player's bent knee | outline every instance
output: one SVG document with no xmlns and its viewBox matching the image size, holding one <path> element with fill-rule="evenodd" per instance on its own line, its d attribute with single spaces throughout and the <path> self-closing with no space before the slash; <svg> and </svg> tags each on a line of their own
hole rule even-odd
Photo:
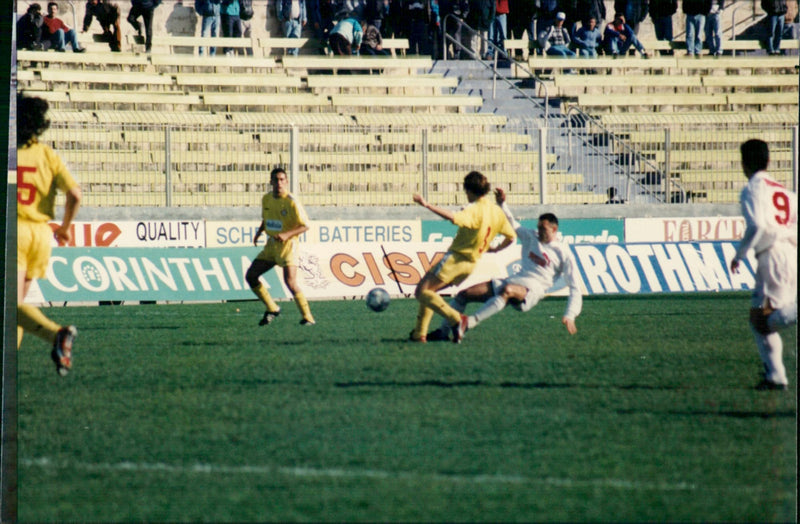
<svg viewBox="0 0 800 524">
<path fill-rule="evenodd" d="M 259 280 L 260 274 L 258 271 L 254 270 L 252 266 L 246 271 L 245 279 L 248 284 L 251 288 L 257 288 L 260 284 Z"/>
<path fill-rule="evenodd" d="M 754 330 L 758 333 L 764 335 L 768 335 L 775 331 L 769 327 L 768 320 L 769 316 L 765 314 L 764 310 L 760 308 L 752 308 L 750 311 L 750 322 Z"/>
<path fill-rule="evenodd" d="M 514 300 L 518 302 L 524 300 L 527 290 L 525 287 L 515 284 L 506 284 L 503 288 L 501 292 L 501 296 L 508 301 Z"/>
</svg>

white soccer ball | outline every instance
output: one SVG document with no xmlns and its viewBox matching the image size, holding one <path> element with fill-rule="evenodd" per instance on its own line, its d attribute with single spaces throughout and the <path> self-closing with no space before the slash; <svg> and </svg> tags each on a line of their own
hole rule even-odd
<svg viewBox="0 0 800 524">
<path fill-rule="evenodd" d="M 382 312 L 388 308 L 390 301 L 390 297 L 387 291 L 382 288 L 372 288 L 366 296 L 366 305 L 372 310 L 376 312 Z"/>
</svg>

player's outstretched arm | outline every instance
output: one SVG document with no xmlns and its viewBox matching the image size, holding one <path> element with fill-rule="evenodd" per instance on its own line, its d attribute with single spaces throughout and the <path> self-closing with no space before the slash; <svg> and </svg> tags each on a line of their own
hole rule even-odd
<svg viewBox="0 0 800 524">
<path fill-rule="evenodd" d="M 433 212 L 439 216 L 453 223 L 455 219 L 454 213 L 446 209 L 433 205 L 429 204 L 420 194 L 414 194 L 412 198 L 414 202 L 429 210 Z"/>
</svg>

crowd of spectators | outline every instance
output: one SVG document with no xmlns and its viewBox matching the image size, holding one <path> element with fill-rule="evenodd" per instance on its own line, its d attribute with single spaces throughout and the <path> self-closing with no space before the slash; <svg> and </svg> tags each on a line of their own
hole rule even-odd
<svg viewBox="0 0 800 524">
<path fill-rule="evenodd" d="M 336 54 L 385 54 L 382 35 L 408 39 L 408 53 L 460 59 L 492 59 L 497 49 L 502 50 L 510 34 L 519 39 L 525 32 L 535 48 L 548 55 L 594 58 L 602 53 L 613 56 L 626 55 L 634 49 L 643 57 L 649 57 L 638 37 L 640 26 L 649 16 L 657 39 L 671 41 L 674 33 L 673 17 L 678 11 L 678 0 L 614 0 L 614 16 L 609 20 L 604 0 L 273 0 L 269 5 L 285 38 L 312 37 L 324 43 Z M 17 22 L 18 48 L 83 51 L 73 30 L 58 18 L 58 3 L 49 2 L 47 15 L 42 17 L 40 5 L 33 3 Z M 710 55 L 721 56 L 724 47 L 719 19 L 727 0 L 681 0 L 684 15 L 687 55 L 699 56 L 705 44 Z M 200 36 L 249 37 L 254 14 L 253 0 L 194 0 L 194 10 L 200 18 Z M 111 0 L 87 0 L 82 31 L 87 32 L 93 20 L 97 20 L 112 51 L 121 51 L 120 7 Z M 162 0 L 131 0 L 127 21 L 143 40 L 147 51 L 151 50 L 154 12 Z M 788 0 L 760 0 L 768 21 L 766 47 L 769 54 L 779 54 Z M 213 56 L 217 51 L 213 46 L 199 51 Z M 443 29 L 449 37 L 443 46 Z M 299 49 L 294 47 L 289 53 L 298 55 Z"/>
</svg>

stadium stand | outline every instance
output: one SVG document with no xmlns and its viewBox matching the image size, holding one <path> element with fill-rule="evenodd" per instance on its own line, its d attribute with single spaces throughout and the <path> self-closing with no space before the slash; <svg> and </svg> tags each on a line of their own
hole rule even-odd
<svg viewBox="0 0 800 524">
<path fill-rule="evenodd" d="M 152 54 L 105 53 L 99 41 L 84 54 L 18 51 L 19 86 L 51 101 L 53 128 L 48 134 L 86 186 L 86 205 L 165 205 L 168 192 L 171 205 L 218 206 L 259 204 L 253 193 L 265 190 L 265 175 L 274 165 L 295 163 L 305 204 L 406 205 L 411 191 L 426 192 L 431 203 L 462 204 L 458 187 L 463 173 L 474 168 L 485 172 L 519 203 L 561 203 L 588 204 L 605 202 L 605 190 L 585 176 L 591 169 L 565 165 L 562 150 L 541 154 L 535 129 L 518 127 L 509 117 L 484 108 L 485 98 L 462 88 L 459 76 L 438 71 L 429 57 L 406 57 L 407 40 L 387 38 L 393 57 L 285 56 L 286 48 L 317 45 L 310 39 L 253 38 L 234 41 L 194 37 L 156 36 Z M 611 158 L 636 155 L 645 184 L 668 196 L 671 184 L 692 193 L 696 201 L 734 202 L 743 181 L 734 151 L 747 132 L 758 129 L 774 143 L 774 171 L 784 180 L 791 178 L 791 126 L 797 126 L 797 57 L 730 56 L 697 60 L 677 56 L 584 60 L 574 60 L 528 55 L 528 40 L 508 41 L 507 49 L 522 56 L 522 64 L 540 74 L 570 123 L 571 108 L 576 107 L 595 122 L 585 130 L 594 144 L 604 144 Z M 197 48 L 212 45 L 254 49 L 254 56 L 198 56 Z M 754 45 L 739 43 L 727 49 L 756 53 Z M 511 68 L 522 79 L 528 76 L 519 66 Z M 613 132 L 619 139 L 613 143 L 604 137 Z"/>
</svg>

